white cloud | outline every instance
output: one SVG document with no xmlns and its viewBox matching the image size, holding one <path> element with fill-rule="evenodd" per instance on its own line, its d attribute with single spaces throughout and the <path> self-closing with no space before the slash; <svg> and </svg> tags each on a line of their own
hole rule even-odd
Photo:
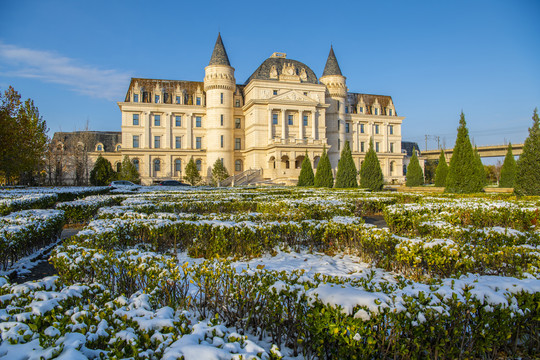
<svg viewBox="0 0 540 360">
<path fill-rule="evenodd" d="M 0 42 L 0 63 L 2 67 L 0 75 L 4 76 L 34 78 L 46 82 L 61 84 L 67 86 L 72 90 L 92 97 L 118 101 L 123 99 L 130 80 L 130 75 L 113 70 L 106 70 L 83 64 L 78 64 L 76 60 L 52 52 L 28 49 Z"/>
</svg>

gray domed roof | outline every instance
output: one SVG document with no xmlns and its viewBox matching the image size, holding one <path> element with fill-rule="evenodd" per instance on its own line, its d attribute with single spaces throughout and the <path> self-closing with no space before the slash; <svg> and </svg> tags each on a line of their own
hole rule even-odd
<svg viewBox="0 0 540 360">
<path fill-rule="evenodd" d="M 282 57 L 270 57 L 263 62 L 253 73 L 247 80 L 244 84 L 248 84 L 252 80 L 256 79 L 265 80 L 273 80 L 277 81 L 278 79 L 270 77 L 270 71 L 274 65 L 277 72 L 278 76 L 282 74 L 283 66 L 286 64 L 290 64 L 294 65 L 295 69 L 295 75 L 300 75 L 302 69 L 305 69 L 307 77 L 307 80 L 303 82 L 318 84 L 318 80 L 313 70 L 303 63 L 299 61 Z"/>
</svg>

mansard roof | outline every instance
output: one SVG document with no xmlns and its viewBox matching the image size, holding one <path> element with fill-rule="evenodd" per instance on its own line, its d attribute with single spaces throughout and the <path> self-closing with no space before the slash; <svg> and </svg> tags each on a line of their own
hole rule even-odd
<svg viewBox="0 0 540 360">
<path fill-rule="evenodd" d="M 140 88 L 144 88 L 146 92 L 147 91 L 152 93 L 157 85 L 159 88 L 172 95 L 176 91 L 177 85 L 181 90 L 185 91 L 187 95 L 194 94 L 198 91 L 196 90 L 204 91 L 204 82 L 200 81 L 169 80 L 161 79 L 132 78 L 125 99 L 126 103 L 130 101 L 130 94 L 136 83 Z M 142 102 L 142 99 L 139 100 Z"/>
<path fill-rule="evenodd" d="M 349 104 L 355 107 L 363 101 L 365 105 L 364 114 L 373 114 L 373 110 L 374 104 L 378 103 L 380 107 L 384 114 L 386 107 L 393 107 L 393 102 L 391 96 L 356 93 L 348 92 L 348 100 Z M 394 115 L 397 115 L 397 113 L 394 108 Z"/>
<path fill-rule="evenodd" d="M 285 64 L 290 64 L 294 65 L 296 71 L 295 75 L 300 75 L 301 69 L 305 69 L 307 77 L 307 80 L 304 82 L 316 84 L 318 83 L 317 77 L 311 68 L 310 68 L 305 64 L 299 61 L 282 57 L 270 57 L 265 60 L 253 73 L 245 82 L 246 86 L 251 80 L 257 79 L 264 80 L 273 80 L 278 81 L 279 75 L 282 75 L 282 70 Z M 270 72 L 274 66 L 277 73 L 277 78 L 270 78 Z"/>
<path fill-rule="evenodd" d="M 229 59 L 221 38 L 220 33 L 218 33 L 218 37 L 216 41 L 214 49 L 210 60 L 209 65 L 225 65 L 230 66 L 230 64 Z"/>
<path fill-rule="evenodd" d="M 340 75 L 342 76 L 341 70 L 340 68 L 333 50 L 333 47 L 331 46 L 330 52 L 328 56 L 326 64 L 323 72 L 323 76 L 332 75 Z"/>
<path fill-rule="evenodd" d="M 53 142 L 61 142 L 64 146 L 64 151 L 73 151 L 79 142 L 84 143 L 89 151 L 93 151 L 98 143 L 103 144 L 104 150 L 106 152 L 111 152 L 116 150 L 116 145 L 121 144 L 122 136 L 122 132 L 112 131 L 76 131 L 72 132 L 56 132 L 53 136 Z"/>
</svg>

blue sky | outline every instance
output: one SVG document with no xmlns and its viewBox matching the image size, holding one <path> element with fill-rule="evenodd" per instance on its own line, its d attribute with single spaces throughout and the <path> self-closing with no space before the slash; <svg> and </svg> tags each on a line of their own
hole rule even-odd
<svg viewBox="0 0 540 360">
<path fill-rule="evenodd" d="M 247 1 L 91 1 L 19 1 L 0 1 L 0 91 L 11 85 L 26 98 L 33 98 L 49 127 L 51 132 L 81 130 L 87 122 L 92 130 L 120 130 L 120 113 L 116 102 L 123 100 L 131 77 L 202 81 L 217 35 L 220 30 L 238 83 L 243 83 L 260 64 L 275 51 L 286 52 L 288 57 L 306 63 L 321 77 L 331 43 L 350 91 L 392 96 L 399 116 L 406 116 L 403 125 L 403 140 L 417 141 L 424 150 L 425 135 L 438 136 L 447 147 L 453 147 L 460 113 L 464 111 L 471 136 L 477 145 L 523 142 L 528 133 L 533 109 L 540 106 L 540 1 L 474 1 L 277 1 L 269 2 Z M 437 142 L 430 137 L 427 148 L 436 148 Z"/>
</svg>

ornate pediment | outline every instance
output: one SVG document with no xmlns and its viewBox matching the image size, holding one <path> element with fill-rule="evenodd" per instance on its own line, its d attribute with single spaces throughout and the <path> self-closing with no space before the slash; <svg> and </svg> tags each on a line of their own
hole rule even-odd
<svg viewBox="0 0 540 360">
<path fill-rule="evenodd" d="M 292 90 L 283 94 L 277 95 L 271 98 L 270 101 L 273 102 L 300 102 L 316 104 L 318 102 L 317 101 L 297 91 L 293 90 Z"/>
</svg>

